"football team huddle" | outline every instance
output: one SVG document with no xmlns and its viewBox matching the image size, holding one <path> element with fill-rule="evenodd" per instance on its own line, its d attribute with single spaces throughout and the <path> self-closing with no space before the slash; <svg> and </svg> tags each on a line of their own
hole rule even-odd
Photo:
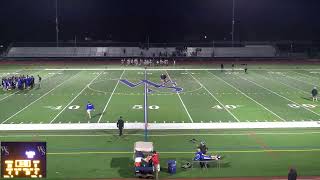
<svg viewBox="0 0 320 180">
<path fill-rule="evenodd" d="M 1 83 L 2 89 L 6 91 L 18 89 L 18 90 L 31 89 L 33 88 L 35 84 L 35 80 L 34 76 L 24 75 L 19 75 L 21 76 L 14 75 L 16 76 L 4 77 L 3 76 Z M 40 86 L 41 78 L 38 74 L 39 84 Z"/>
</svg>

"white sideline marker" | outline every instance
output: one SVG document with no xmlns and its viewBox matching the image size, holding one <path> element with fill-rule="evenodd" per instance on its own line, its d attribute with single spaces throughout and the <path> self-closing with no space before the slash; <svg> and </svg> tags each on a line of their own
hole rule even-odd
<svg viewBox="0 0 320 180">
<path fill-rule="evenodd" d="M 79 95 L 80 96 L 85 89 L 91 84 L 92 84 L 93 81 L 99 77 L 102 73 L 100 73 L 100 74 L 90 81 L 90 83 L 83 88 L 77 95 L 77 97 L 76 95 L 62 110 L 50 121 L 50 125 L 53 121 L 55 121 L 56 118 L 63 112 L 64 112 L 65 109 L 70 106 L 71 103 L 77 98 L 78 98 Z"/>
<path fill-rule="evenodd" d="M 107 108 L 114 93 L 120 81 L 120 80 L 125 72 L 125 71 L 124 69 L 118 81 L 117 82 L 117 83 L 114 88 L 105 106 L 102 113 L 101 114 L 99 118 L 98 122 L 99 124 L 101 120 L 103 116 L 103 115 L 105 112 Z"/>
<path fill-rule="evenodd" d="M 33 104 L 47 95 L 59 87 L 63 85 L 63 84 L 71 79 L 73 79 L 78 73 L 74 75 L 70 78 L 64 81 L 55 87 L 53 88 L 49 91 L 41 96 L 37 99 L 26 106 L 11 116 L 4 121 L 0 123 L 2 124 L 9 120 L 24 110 L 29 107 Z"/>
<path fill-rule="evenodd" d="M 177 91 L 176 95 L 177 94 L 186 112 L 191 122 L 193 123 L 193 120 L 185 105 L 179 93 Z M 167 74 L 171 82 L 172 82 L 172 80 L 168 72 L 167 71 L 166 69 L 166 74 Z M 177 85 L 173 85 L 174 87 Z"/>
<path fill-rule="evenodd" d="M 191 74 L 189 72 L 189 74 L 192 78 L 196 80 L 196 82 L 198 82 L 210 95 L 223 107 L 233 118 L 239 122 L 241 121 L 232 113 L 215 97 L 202 83 Z"/>
</svg>

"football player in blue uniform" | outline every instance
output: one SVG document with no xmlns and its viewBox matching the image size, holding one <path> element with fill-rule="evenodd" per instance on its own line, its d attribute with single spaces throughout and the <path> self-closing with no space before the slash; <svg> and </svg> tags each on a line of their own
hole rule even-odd
<svg viewBox="0 0 320 180">
<path fill-rule="evenodd" d="M 90 120 L 91 118 L 91 111 L 94 111 L 95 107 L 94 109 L 94 105 L 89 102 L 88 102 L 86 106 L 86 110 Z"/>
</svg>

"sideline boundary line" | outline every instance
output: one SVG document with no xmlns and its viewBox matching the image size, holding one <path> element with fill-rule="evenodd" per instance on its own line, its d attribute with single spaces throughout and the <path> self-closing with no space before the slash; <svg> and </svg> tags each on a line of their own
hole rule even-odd
<svg viewBox="0 0 320 180">
<path fill-rule="evenodd" d="M 138 68 L 134 68 L 135 67 L 131 68 L 49 68 L 39 69 L 40 70 L 46 70 L 50 71 L 63 70 L 78 71 L 82 70 L 87 71 L 97 71 L 102 70 L 100 71 L 111 70 L 131 70 L 135 71 L 137 70 L 141 71 L 144 70 L 144 67 Z M 158 68 L 160 69 L 155 68 L 147 69 L 148 70 L 153 71 L 175 70 L 179 70 L 183 71 L 188 70 L 201 70 L 199 71 L 206 70 L 214 70 L 221 71 L 221 69 L 219 68 Z M 293 70 L 293 68 L 273 69 L 264 68 L 258 69 L 259 68 L 254 68 L 249 70 L 288 70 Z M 308 70 L 306 71 L 313 70 L 320 70 L 320 68 L 318 69 L 314 69 L 298 69 L 301 70 Z M 236 68 L 232 70 L 237 70 L 243 71 L 245 69 L 241 68 Z M 225 68 L 224 70 L 231 70 L 233 69 L 231 68 Z M 34 70 L 39 70 L 36 67 Z"/>
<path fill-rule="evenodd" d="M 153 130 L 160 130 L 193 129 L 191 130 L 200 129 L 251 129 L 286 128 L 320 128 L 320 121 L 304 121 L 300 122 L 294 121 L 296 122 L 244 122 L 222 123 L 160 123 L 148 123 L 148 129 Z M 52 124 L 0 124 L 0 131 L 8 131 L 31 130 L 72 130 L 95 130 L 118 129 L 114 125 L 114 123 L 56 123 Z M 126 123 L 126 129 L 130 129 L 141 130 L 145 128 L 145 123 Z"/>
<path fill-rule="evenodd" d="M 0 137 L 9 138 L 22 137 L 112 137 L 116 135 L 114 134 L 18 134 L 14 135 L 0 135 Z M 179 133 L 171 134 L 150 134 L 147 136 L 154 137 L 161 137 L 182 136 L 247 136 L 251 133 L 249 131 L 246 133 L 198 133 L 194 134 L 190 133 L 177 134 Z M 320 132 L 317 132 L 314 131 L 310 132 L 255 132 L 256 135 L 303 135 L 316 134 L 320 134 Z M 142 134 L 123 134 L 126 136 L 145 136 Z"/>
<path fill-rule="evenodd" d="M 82 71 L 80 70 L 87 71 L 102 71 L 111 70 L 115 70 L 138 71 L 143 71 L 144 69 L 144 67 L 140 67 L 142 68 L 72 68 L 68 69 L 64 68 L 46 68 L 43 70 L 54 71 L 60 70 L 73 71 Z M 149 68 L 151 69 L 147 69 L 147 71 L 157 71 L 174 70 L 180 71 L 191 70 L 197 70 L 201 71 L 202 70 L 222 70 L 219 68 L 212 68 L 208 69 L 200 68 L 196 68 L 194 69 L 190 68 L 184 69 L 186 68 L 158 68 L 160 69 L 154 68 Z M 232 70 L 236 70 L 242 71 L 245 69 L 239 68 L 235 68 L 235 69 Z M 227 70 L 231 70 L 233 69 L 224 69 Z"/>
</svg>

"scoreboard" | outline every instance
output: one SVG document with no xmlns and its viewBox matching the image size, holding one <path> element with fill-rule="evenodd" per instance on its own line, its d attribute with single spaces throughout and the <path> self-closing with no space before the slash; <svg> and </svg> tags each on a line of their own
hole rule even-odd
<svg viewBox="0 0 320 180">
<path fill-rule="evenodd" d="M 1 178 L 15 178 L 19 177 L 26 178 L 46 178 L 46 142 L 1 142 Z"/>
</svg>

